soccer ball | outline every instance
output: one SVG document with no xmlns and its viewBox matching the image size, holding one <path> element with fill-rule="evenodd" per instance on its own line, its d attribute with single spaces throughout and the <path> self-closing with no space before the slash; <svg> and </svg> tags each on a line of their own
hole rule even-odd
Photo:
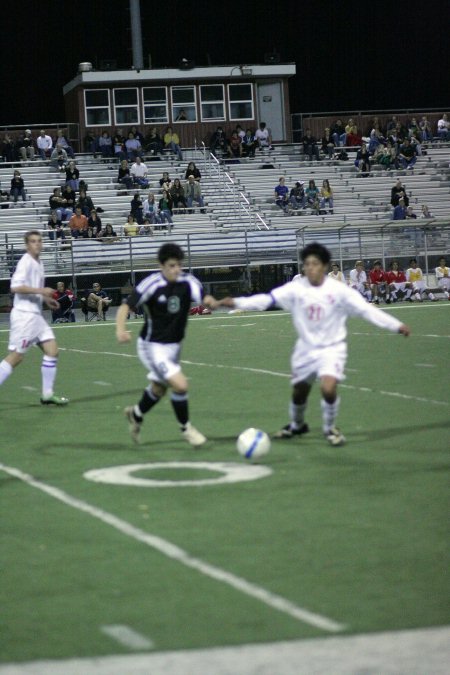
<svg viewBox="0 0 450 675">
<path fill-rule="evenodd" d="M 250 428 L 243 431 L 239 436 L 237 440 L 237 449 L 240 455 L 241 455 L 247 459 L 256 459 L 265 455 L 269 452 L 271 445 L 269 437 L 266 432 L 254 428 Z"/>
</svg>

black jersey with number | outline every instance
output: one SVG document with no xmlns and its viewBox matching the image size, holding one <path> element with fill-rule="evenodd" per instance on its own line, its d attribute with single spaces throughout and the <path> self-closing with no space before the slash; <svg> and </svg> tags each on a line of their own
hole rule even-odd
<svg viewBox="0 0 450 675">
<path fill-rule="evenodd" d="M 204 294 L 203 289 L 199 281 L 190 274 L 182 273 L 176 282 L 170 282 L 159 272 L 150 275 L 141 281 L 128 298 L 127 303 L 130 307 L 141 307 L 144 312 L 145 323 L 140 334 L 141 338 L 150 342 L 167 343 L 179 343 L 184 337 L 189 311 L 192 302 L 200 303 Z"/>
</svg>

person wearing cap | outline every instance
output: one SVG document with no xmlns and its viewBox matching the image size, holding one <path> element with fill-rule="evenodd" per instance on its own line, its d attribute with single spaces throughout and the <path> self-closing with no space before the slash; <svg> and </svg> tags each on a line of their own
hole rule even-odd
<svg viewBox="0 0 450 675">
<path fill-rule="evenodd" d="M 32 138 L 30 129 L 26 129 L 24 136 L 20 139 L 18 143 L 18 148 L 21 160 L 25 161 L 28 159 L 33 160 L 35 155 L 34 142 Z"/>
<path fill-rule="evenodd" d="M 304 208 L 306 203 L 306 198 L 304 188 L 304 181 L 297 181 L 292 189 L 291 189 L 289 197 L 289 201 L 293 209 L 297 209 Z"/>
</svg>

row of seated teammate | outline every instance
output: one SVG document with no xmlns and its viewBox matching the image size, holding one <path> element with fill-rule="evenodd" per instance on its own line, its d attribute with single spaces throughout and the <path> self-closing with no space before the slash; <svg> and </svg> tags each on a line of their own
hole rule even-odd
<svg viewBox="0 0 450 675">
<path fill-rule="evenodd" d="M 106 313 L 113 301 L 104 290 L 99 282 L 95 282 L 91 288 L 84 291 L 80 298 L 80 302 L 82 311 L 87 318 L 90 311 L 93 320 L 106 320 Z M 56 285 L 56 290 L 53 294 L 53 298 L 60 304 L 58 310 L 52 310 L 52 323 L 66 323 L 75 321 L 75 313 L 74 311 L 76 299 L 74 292 L 70 288 L 66 287 L 64 281 L 58 281 Z"/>
</svg>

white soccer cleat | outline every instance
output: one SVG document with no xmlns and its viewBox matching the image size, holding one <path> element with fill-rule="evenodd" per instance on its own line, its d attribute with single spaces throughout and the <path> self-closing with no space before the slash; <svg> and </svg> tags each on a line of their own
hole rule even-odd
<svg viewBox="0 0 450 675">
<path fill-rule="evenodd" d="M 124 413 L 129 423 L 129 430 L 132 440 L 138 445 L 140 441 L 140 433 L 142 422 L 138 422 L 134 417 L 133 406 L 129 406 L 124 409 Z"/>
<path fill-rule="evenodd" d="M 195 447 L 203 445 L 207 441 L 206 437 L 188 422 L 185 427 L 181 432 L 184 439 L 191 445 Z"/>
<path fill-rule="evenodd" d="M 332 427 L 325 435 L 326 438 L 330 445 L 335 446 L 343 446 L 346 440 L 344 436 L 337 427 Z"/>
</svg>

